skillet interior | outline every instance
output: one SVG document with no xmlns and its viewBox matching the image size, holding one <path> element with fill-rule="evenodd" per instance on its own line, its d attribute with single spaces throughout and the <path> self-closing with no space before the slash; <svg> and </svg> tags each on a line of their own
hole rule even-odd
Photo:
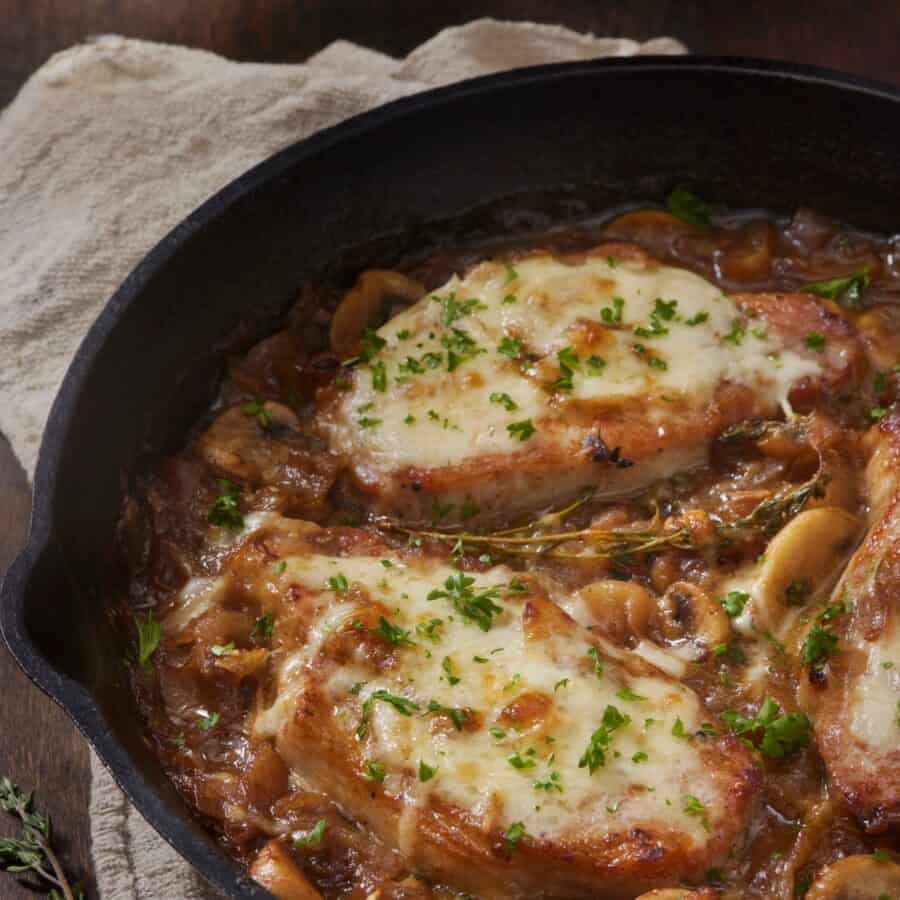
<svg viewBox="0 0 900 900">
<path fill-rule="evenodd" d="M 311 276 L 388 264 L 399 252 L 449 239 L 544 227 L 551 219 L 572 219 L 625 201 L 659 199 L 675 181 L 689 180 L 706 195 L 736 206 L 790 210 L 804 204 L 873 231 L 894 231 L 900 192 L 900 96 L 886 89 L 807 68 L 728 60 L 646 59 L 544 67 L 470 82 L 384 107 L 294 146 L 245 175 L 190 216 L 154 249 L 114 296 L 83 343 L 58 396 L 45 434 L 35 481 L 35 505 L 29 544 L 3 583 L 3 635 L 27 672 L 71 714 L 139 809 L 205 876 L 236 897 L 268 896 L 252 884 L 195 823 L 146 748 L 102 590 L 112 564 L 112 539 L 129 479 L 147 456 L 172 450 L 211 398 L 227 352 L 261 337 L 288 308 L 300 283 Z"/>
</svg>

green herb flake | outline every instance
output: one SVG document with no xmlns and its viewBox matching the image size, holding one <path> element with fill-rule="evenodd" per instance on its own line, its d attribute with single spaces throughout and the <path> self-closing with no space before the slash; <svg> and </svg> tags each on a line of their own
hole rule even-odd
<svg viewBox="0 0 900 900">
<path fill-rule="evenodd" d="M 235 651 L 235 644 L 233 641 L 223 645 L 214 645 L 210 647 L 210 651 L 214 656 L 219 657 L 225 656 Z"/>
<path fill-rule="evenodd" d="M 517 439 L 521 442 L 527 441 L 536 431 L 531 418 L 513 423 L 506 426 L 506 429 L 512 438 Z"/>
<path fill-rule="evenodd" d="M 612 297 L 612 307 L 603 307 L 600 312 L 601 319 L 604 323 L 611 324 L 621 323 L 625 302 L 623 298 L 619 297 Z"/>
<path fill-rule="evenodd" d="M 292 844 L 296 849 L 319 846 L 321 844 L 326 828 L 326 823 L 325 819 L 320 819 L 308 833 L 298 838 L 293 839 Z"/>
<path fill-rule="evenodd" d="M 862 270 L 845 276 L 823 281 L 809 283 L 801 287 L 802 291 L 830 299 L 847 308 L 853 309 L 861 307 L 862 294 L 869 284 L 869 268 L 867 267 Z"/>
<path fill-rule="evenodd" d="M 370 694 L 363 704 L 361 720 L 356 730 L 356 736 L 358 740 L 362 740 L 368 732 L 368 724 L 374 704 L 381 701 L 391 706 L 401 715 L 408 717 L 421 708 L 414 702 L 405 697 L 392 694 L 386 690 L 379 689 Z"/>
<path fill-rule="evenodd" d="M 515 848 L 518 844 L 527 834 L 525 826 L 522 822 L 514 822 L 508 828 L 503 837 L 503 842 L 508 851 Z"/>
<path fill-rule="evenodd" d="M 710 226 L 710 212 L 708 204 L 683 185 L 678 185 L 671 192 L 666 201 L 666 206 L 671 214 L 682 221 L 695 226 L 704 228 Z"/>
<path fill-rule="evenodd" d="M 741 345 L 746 335 L 746 326 L 740 318 L 734 318 L 731 323 L 731 331 L 720 338 L 723 341 L 737 346 Z"/>
<path fill-rule="evenodd" d="M 384 616 L 380 616 L 377 627 L 371 629 L 372 633 L 376 635 L 391 644 L 409 646 L 415 646 L 415 644 L 410 638 L 410 631 L 404 629 L 389 622 Z"/>
<path fill-rule="evenodd" d="M 535 760 L 529 757 L 522 757 L 520 753 L 517 751 L 506 758 L 509 765 L 518 770 L 523 770 L 533 768 L 536 766 Z"/>
<path fill-rule="evenodd" d="M 647 753 L 642 751 L 636 751 L 632 756 L 632 762 L 636 764 L 648 761 L 649 757 Z"/>
<path fill-rule="evenodd" d="M 142 619 L 139 615 L 135 615 L 134 619 L 137 631 L 138 643 L 137 661 L 141 668 L 148 669 L 152 667 L 152 656 L 159 646 L 162 635 L 161 625 L 153 619 L 152 611 L 148 610 L 146 614 L 146 618 Z"/>
<path fill-rule="evenodd" d="M 749 601 L 750 597 L 748 593 L 737 590 L 729 591 L 725 597 L 719 600 L 727 615 L 732 618 L 736 618 L 741 615 L 747 602 Z"/>
<path fill-rule="evenodd" d="M 450 686 L 454 686 L 459 683 L 461 679 L 454 671 L 453 661 L 450 656 L 446 656 L 442 659 L 441 668 L 447 681 Z"/>
<path fill-rule="evenodd" d="M 208 715 L 204 714 L 198 716 L 197 727 L 202 731 L 208 731 L 215 727 L 220 722 L 220 715 L 218 712 L 214 712 Z"/>
<path fill-rule="evenodd" d="M 587 655 L 591 659 L 593 671 L 598 678 L 602 678 L 603 674 L 603 666 L 596 647 L 590 646 L 587 651 Z"/>
<path fill-rule="evenodd" d="M 691 327 L 694 327 L 703 323 L 709 319 L 709 313 L 705 311 L 699 311 L 694 315 L 685 320 L 684 324 Z"/>
<path fill-rule="evenodd" d="M 438 770 L 438 767 L 432 767 L 420 759 L 418 769 L 418 777 L 420 782 L 428 782 L 434 777 Z"/>
<path fill-rule="evenodd" d="M 475 579 L 461 571 L 457 571 L 445 580 L 443 589 L 433 589 L 427 596 L 427 600 L 445 599 L 449 601 L 455 610 L 468 622 L 475 624 L 485 632 L 491 629 L 494 616 L 502 612 L 503 608 L 493 602 L 498 596 L 501 590 L 500 586 L 477 590 L 475 588 Z"/>
<path fill-rule="evenodd" d="M 242 404 L 241 409 L 243 414 L 249 417 L 255 418 L 260 427 L 264 430 L 268 430 L 272 424 L 272 416 L 265 406 L 265 402 L 260 399 L 256 399 Z"/>
<path fill-rule="evenodd" d="M 363 776 L 365 780 L 380 783 L 384 781 L 386 774 L 386 768 L 384 763 L 376 760 L 367 760 L 364 765 L 364 771 Z"/>
<path fill-rule="evenodd" d="M 501 405 L 508 411 L 515 411 L 518 407 L 518 406 L 508 393 L 503 392 L 503 393 L 494 392 L 489 395 L 490 402 Z"/>
<path fill-rule="evenodd" d="M 579 768 L 586 768 L 591 775 L 599 768 L 605 765 L 606 757 L 613 735 L 616 731 L 626 727 L 631 721 L 630 716 L 622 714 L 615 706 L 607 705 L 602 718 L 601 724 L 592 734 L 587 748 L 578 763 Z"/>
<path fill-rule="evenodd" d="M 522 352 L 521 344 L 518 338 L 503 337 L 497 347 L 497 353 L 512 359 L 520 359 Z"/>
<path fill-rule="evenodd" d="M 616 692 L 616 697 L 627 702 L 636 702 L 645 701 L 649 698 L 636 693 L 626 686 Z"/>
<path fill-rule="evenodd" d="M 805 346 L 809 349 L 819 353 L 824 352 L 826 342 L 824 335 L 818 332 L 810 332 L 805 335 L 804 340 Z"/>
<path fill-rule="evenodd" d="M 326 583 L 327 589 L 334 592 L 340 592 L 348 589 L 349 585 L 347 578 L 341 573 L 328 577 Z"/>
<path fill-rule="evenodd" d="M 832 655 L 837 651 L 838 638 L 828 626 L 821 626 L 815 623 L 808 633 L 802 644 L 800 660 L 802 665 L 818 668 Z"/>
<path fill-rule="evenodd" d="M 211 524 L 231 530 L 238 530 L 244 527 L 244 520 L 238 506 L 240 490 L 238 486 L 230 481 L 223 479 L 218 482 L 221 493 L 208 510 L 207 521 Z"/>
</svg>

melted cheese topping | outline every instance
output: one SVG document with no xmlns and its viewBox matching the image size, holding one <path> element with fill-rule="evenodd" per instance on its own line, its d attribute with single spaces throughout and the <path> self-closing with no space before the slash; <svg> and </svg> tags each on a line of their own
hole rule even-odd
<svg viewBox="0 0 900 900">
<path fill-rule="evenodd" d="M 559 448 L 562 436 L 545 425 L 568 425 L 561 443 L 581 445 L 585 429 L 574 421 L 576 412 L 639 401 L 643 414 L 659 424 L 661 441 L 665 434 L 665 422 L 682 413 L 687 402 L 692 410 L 702 410 L 723 381 L 751 386 L 763 402 L 786 406 L 789 387 L 799 377 L 821 371 L 819 363 L 777 346 L 777 339 L 744 322 L 733 302 L 705 279 L 685 270 L 624 260 L 589 258 L 575 265 L 543 255 L 520 261 L 513 270 L 496 263 L 482 263 L 462 279 L 455 277 L 383 326 L 377 333 L 386 343 L 368 366 L 360 366 L 341 403 L 341 414 L 332 428 L 339 446 L 361 448 L 379 465 L 433 468 L 455 465 L 475 457 L 537 447 L 544 442 Z M 511 425 L 529 420 L 537 432 L 526 441 Z M 568 366 L 572 389 L 558 389 Z"/>
<path fill-rule="evenodd" d="M 393 557 L 386 566 L 378 558 L 311 555 L 287 559 L 282 582 L 313 593 L 310 602 L 317 611 L 310 639 L 287 657 L 280 668 L 277 700 L 258 714 L 253 728 L 257 737 L 276 737 L 290 721 L 304 686 L 305 672 L 312 672 L 324 635 L 353 620 L 353 605 L 342 600 L 358 584 L 387 608 L 390 625 L 406 630 L 415 646 L 398 647 L 399 665 L 380 671 L 352 661 L 332 669 L 323 688 L 349 744 L 353 742 L 365 708 L 369 707 L 368 730 L 361 742 L 365 758 L 385 764 L 384 789 L 414 806 L 434 795 L 478 816 L 486 828 L 522 822 L 530 835 L 552 837 L 578 825 L 600 834 L 650 822 L 668 822 L 695 844 L 704 843 L 723 803 L 699 753 L 705 739 L 692 736 L 702 724 L 701 704 L 690 690 L 662 675 L 633 677 L 607 658 L 599 678 L 589 653 L 588 633 L 574 625 L 582 646 L 569 635 L 527 640 L 521 623 L 525 594 L 508 590 L 516 574 L 502 566 L 474 576 L 473 592 L 492 590 L 493 603 L 502 608 L 486 631 L 460 613 L 448 597 L 427 598 L 434 589 L 443 589 L 455 570 L 433 559 L 407 564 Z M 592 774 L 579 764 L 609 704 L 632 720 L 612 733 L 603 764 Z M 520 722 L 520 732 L 503 715 L 504 708 L 534 691 L 548 698 L 548 712 L 533 725 Z M 444 707 L 475 710 L 478 727 L 459 730 L 427 713 L 432 700 Z M 371 700 L 377 690 L 414 702 L 418 709 L 406 717 L 390 703 Z M 335 594 L 326 585 L 341 575 L 352 589 Z M 437 771 L 427 782 L 415 777 L 421 762 Z M 704 811 L 686 812 L 689 795 L 697 798 Z M 672 734 L 678 718 L 685 736 Z M 432 622 L 432 638 L 421 633 Z"/>
<path fill-rule="evenodd" d="M 895 627 L 873 642 L 860 642 L 860 649 L 867 654 L 867 665 L 850 690 L 848 705 L 850 712 L 850 732 L 869 747 L 886 754 L 896 752 L 900 746 L 900 628 Z"/>
</svg>

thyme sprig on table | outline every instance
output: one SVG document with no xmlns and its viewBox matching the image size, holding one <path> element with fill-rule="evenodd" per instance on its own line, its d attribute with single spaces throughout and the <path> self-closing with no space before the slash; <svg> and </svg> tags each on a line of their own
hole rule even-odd
<svg viewBox="0 0 900 900">
<path fill-rule="evenodd" d="M 383 523 L 387 527 L 415 538 L 426 538 L 454 543 L 466 547 L 486 548 L 511 555 L 590 559 L 623 557 L 655 552 L 665 549 L 698 549 L 695 539 L 687 525 L 665 528 L 657 509 L 647 527 L 635 530 L 625 529 L 609 530 L 589 527 L 568 530 L 564 528 L 565 519 L 592 497 L 592 491 L 584 491 L 577 500 L 560 510 L 549 513 L 531 523 L 503 530 L 480 534 L 447 530 L 420 530 L 406 528 L 393 521 Z M 821 467 L 813 477 L 793 489 L 766 499 L 745 516 L 730 522 L 714 523 L 717 539 L 726 543 L 744 534 L 759 533 L 770 536 L 800 512 L 811 499 L 823 496 L 828 477 Z"/>
<path fill-rule="evenodd" d="M 6 776 L 0 778 L 0 808 L 21 822 L 21 831 L 18 838 L 0 838 L 0 869 L 12 874 L 33 873 L 52 887 L 49 894 L 50 900 L 84 900 L 84 893 L 77 885 L 73 886 L 67 877 L 51 845 L 52 837 L 50 817 L 35 810 L 32 794 L 25 794 Z"/>
</svg>

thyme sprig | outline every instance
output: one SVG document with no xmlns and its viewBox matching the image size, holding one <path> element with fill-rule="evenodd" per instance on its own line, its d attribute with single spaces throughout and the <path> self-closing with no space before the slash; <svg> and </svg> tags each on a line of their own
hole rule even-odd
<svg viewBox="0 0 900 900">
<path fill-rule="evenodd" d="M 71 884 L 51 846 L 52 836 L 50 817 L 35 810 L 32 794 L 25 794 L 6 776 L 0 778 L 0 808 L 21 821 L 21 832 L 18 838 L 0 838 L 0 869 L 12 874 L 34 873 L 51 887 L 49 895 L 50 900 L 84 900 L 84 894 L 80 888 Z"/>
<path fill-rule="evenodd" d="M 593 492 L 585 491 L 575 501 L 564 508 L 547 514 L 528 524 L 483 534 L 444 530 L 420 530 L 407 528 L 391 520 L 382 523 L 393 530 L 415 537 L 458 543 L 469 548 L 482 547 L 512 555 L 563 558 L 613 558 L 652 553 L 665 549 L 697 549 L 694 537 L 687 526 L 665 527 L 657 509 L 646 527 L 638 529 L 607 530 L 590 527 L 571 529 L 564 528 L 566 518 L 589 500 Z M 791 490 L 771 497 L 762 502 L 747 515 L 733 521 L 713 524 L 719 539 L 723 544 L 749 533 L 774 534 L 802 510 L 811 499 L 823 496 L 828 474 L 820 467 L 812 478 Z"/>
</svg>

